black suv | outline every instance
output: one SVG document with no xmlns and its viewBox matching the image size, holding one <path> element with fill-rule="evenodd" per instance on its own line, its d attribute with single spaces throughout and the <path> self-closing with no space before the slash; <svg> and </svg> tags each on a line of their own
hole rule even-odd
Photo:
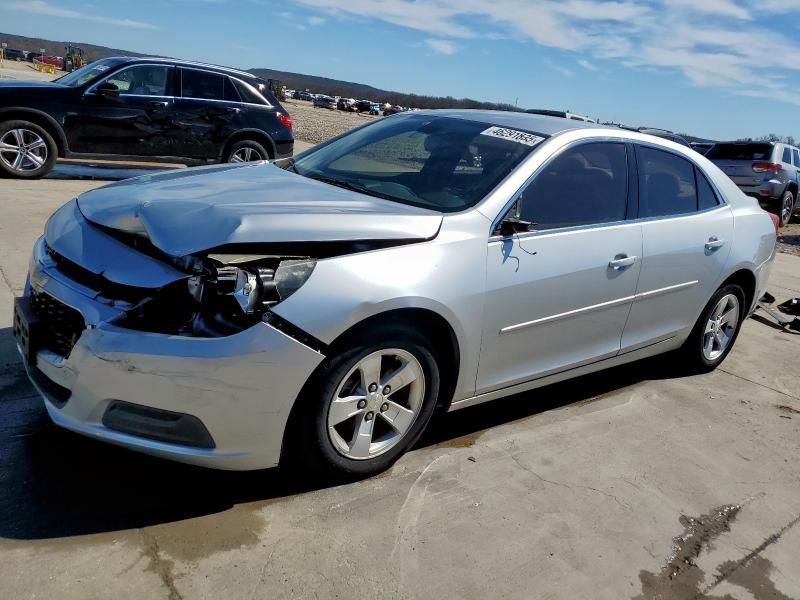
<svg viewBox="0 0 800 600">
<path fill-rule="evenodd" d="M 18 81 L 0 81 L 0 174 L 23 178 L 38 178 L 50 171 L 58 157 L 130 159 L 147 158 L 189 164 L 250 161 L 292 156 L 294 142 L 291 118 L 269 89 L 269 82 L 245 72 L 210 65 L 165 59 L 116 57 L 100 60 L 50 82 Z"/>
</svg>

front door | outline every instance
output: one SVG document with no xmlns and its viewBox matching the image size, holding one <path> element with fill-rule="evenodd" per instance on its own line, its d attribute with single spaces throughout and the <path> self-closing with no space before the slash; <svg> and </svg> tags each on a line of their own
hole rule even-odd
<svg viewBox="0 0 800 600">
<path fill-rule="evenodd" d="M 640 177 L 639 212 L 643 229 L 643 260 L 636 297 L 623 337 L 622 350 L 629 351 L 669 338 L 692 327 L 717 287 L 731 248 L 733 233 L 733 218 L 729 207 L 722 204 L 705 175 L 688 160 L 665 150 L 642 146 L 637 148 Z"/>
<path fill-rule="evenodd" d="M 168 156 L 172 154 L 173 112 L 173 99 L 170 93 L 172 67 L 163 65 L 137 65 L 122 69 L 91 88 L 84 94 L 79 109 L 65 118 L 65 129 L 72 151 L 84 153 L 147 156 Z"/>
<path fill-rule="evenodd" d="M 641 224 L 625 221 L 630 213 L 630 192 L 635 183 L 629 175 L 629 148 L 624 143 L 592 142 L 569 147 L 546 165 L 521 192 L 517 213 L 522 220 L 532 222 L 529 232 L 495 236 L 489 240 L 485 312 L 480 361 L 477 379 L 477 393 L 484 393 L 613 356 L 619 352 L 622 334 L 637 286 L 642 248 Z"/>
</svg>

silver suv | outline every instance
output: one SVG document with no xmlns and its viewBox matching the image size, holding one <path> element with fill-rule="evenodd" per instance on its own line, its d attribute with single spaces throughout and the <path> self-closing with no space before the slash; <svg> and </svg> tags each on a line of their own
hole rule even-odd
<svg viewBox="0 0 800 600">
<path fill-rule="evenodd" d="M 796 204 L 800 182 L 800 149 L 786 144 L 769 142 L 731 142 L 716 144 L 705 156 L 719 166 L 738 186 L 743 192 L 758 199 L 762 207 L 778 214 L 782 226 L 788 225 L 794 213 L 800 211 L 800 205 Z"/>
</svg>

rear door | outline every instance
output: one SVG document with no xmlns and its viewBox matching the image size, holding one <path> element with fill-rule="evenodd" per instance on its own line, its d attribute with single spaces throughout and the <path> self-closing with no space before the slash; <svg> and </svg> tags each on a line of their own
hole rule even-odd
<svg viewBox="0 0 800 600">
<path fill-rule="evenodd" d="M 241 117 L 242 105 L 239 93 L 228 76 L 220 73 L 193 68 L 179 68 L 180 96 L 176 101 L 176 118 L 179 128 L 177 143 L 182 156 L 205 159 L 214 159 L 218 157 L 225 142 L 232 133 L 241 128 Z"/>
<path fill-rule="evenodd" d="M 637 145 L 637 158 L 639 173 L 639 216 L 642 224 L 643 252 L 640 277 L 621 345 L 622 353 L 668 339 L 693 326 L 703 307 L 715 290 L 729 254 L 733 235 L 733 218 L 730 208 L 722 202 L 706 176 L 683 156 L 660 148 Z"/>
</svg>

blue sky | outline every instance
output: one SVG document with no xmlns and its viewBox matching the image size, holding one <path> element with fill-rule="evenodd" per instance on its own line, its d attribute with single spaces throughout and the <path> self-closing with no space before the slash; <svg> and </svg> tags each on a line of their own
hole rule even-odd
<svg viewBox="0 0 800 600">
<path fill-rule="evenodd" d="M 772 134 L 800 136 L 800 0 L 149 0 L 112 0 L 76 3 L 72 0 L 0 0 L 0 31 L 54 39 L 68 39 L 247 68 L 261 66 L 365 83 L 386 89 L 514 103 L 524 107 L 555 108 L 635 125 L 657 126 L 719 139 Z"/>
</svg>

